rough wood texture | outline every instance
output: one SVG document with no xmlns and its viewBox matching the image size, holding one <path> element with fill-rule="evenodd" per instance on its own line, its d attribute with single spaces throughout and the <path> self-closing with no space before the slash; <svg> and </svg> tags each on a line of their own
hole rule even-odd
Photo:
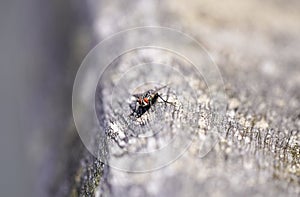
<svg viewBox="0 0 300 197">
<path fill-rule="evenodd" d="M 115 1 L 95 3 L 91 2 L 94 15 L 95 32 L 100 40 L 118 31 L 136 26 L 153 25 L 166 26 L 182 30 L 196 38 L 210 53 L 220 69 L 224 85 L 217 84 L 209 92 L 203 79 L 189 67 L 188 63 L 163 51 L 139 50 L 125 55 L 112 64 L 103 79 L 97 93 L 98 116 L 107 138 L 108 151 L 106 157 L 110 165 L 104 164 L 85 152 L 77 174 L 77 180 L 72 194 L 86 196 L 207 196 L 251 196 L 255 195 L 268 196 L 298 196 L 300 192 L 300 135 L 299 131 L 300 85 L 299 53 L 300 48 L 299 2 L 290 0 L 289 5 L 282 1 L 246 1 L 230 0 L 225 3 L 217 1 L 175 1 L 141 1 L 119 2 Z M 169 83 L 168 87 L 160 92 L 165 97 L 176 103 L 176 107 L 159 102 L 138 120 L 129 117 L 130 109 L 128 104 L 131 94 Z M 222 89 L 226 90 L 226 110 L 219 122 L 215 122 L 210 94 L 218 93 Z M 148 63 L 148 69 L 137 69 L 132 71 L 124 78 L 115 78 L 114 73 L 118 71 L 126 72 L 130 67 L 141 63 Z M 182 139 L 174 148 L 163 153 L 150 152 L 165 146 L 174 147 L 168 143 L 175 137 Z M 178 69 L 181 76 L 170 68 L 152 64 L 158 59 L 163 59 L 165 65 L 171 65 Z M 131 159 L 136 151 L 153 153 L 148 157 Z M 131 173 L 135 171 L 143 171 L 158 167 L 155 171 L 140 173 Z M 135 38 L 129 38 L 121 43 L 117 43 L 115 47 L 125 43 Z M 183 147 L 188 144 L 188 150 L 181 152 Z M 216 123 L 220 127 L 216 130 L 212 130 Z M 113 87 L 115 92 L 109 94 Z"/>
<path fill-rule="evenodd" d="M 299 192 L 300 161 L 299 132 L 299 54 L 299 39 L 296 34 L 300 31 L 298 22 L 299 14 L 290 6 L 283 7 L 283 2 L 277 1 L 269 2 L 249 1 L 243 3 L 231 0 L 229 4 L 205 2 L 199 3 L 192 1 L 188 4 L 179 2 L 166 2 L 158 4 L 142 1 L 123 5 L 113 2 L 103 7 L 96 7 L 102 11 L 96 20 L 97 30 L 101 38 L 118 30 L 138 25 L 164 25 L 182 29 L 197 38 L 211 53 L 220 68 L 227 97 L 226 114 L 223 118 L 218 133 L 210 133 L 211 119 L 210 97 L 201 78 L 193 77 L 193 73 L 185 63 L 173 57 L 169 58 L 165 65 L 176 65 L 189 81 L 185 81 L 169 70 L 162 67 L 136 70 L 136 74 L 129 75 L 129 81 L 113 82 L 113 72 L 117 69 L 126 70 L 128 65 L 136 65 L 142 62 L 152 62 L 155 58 L 166 57 L 163 53 L 138 52 L 131 55 L 136 58 L 121 58 L 104 80 L 112 82 L 103 85 L 102 106 L 105 110 L 106 132 L 111 140 L 109 144 L 109 161 L 111 165 L 101 180 L 96 194 L 106 196 L 198 196 L 199 194 L 217 196 L 249 195 L 280 196 L 287 195 L 297 196 Z M 154 83 L 147 87 L 153 87 L 170 83 L 169 88 L 162 91 L 162 95 L 169 95 L 179 104 L 175 107 L 159 103 L 139 120 L 133 120 L 128 117 L 130 110 L 127 102 L 132 92 L 146 90 L 147 86 L 135 91 L 135 88 L 155 77 Z M 169 157 L 173 152 L 147 158 L 132 160 L 135 151 L 150 151 L 164 146 L 175 134 L 181 134 L 188 139 L 192 139 L 192 144 L 184 154 L 175 151 L 180 157 L 170 164 L 153 172 L 141 173 L 131 173 L 116 169 L 121 167 L 129 171 L 160 165 L 160 158 Z M 125 14 L 126 10 L 132 10 L 131 6 L 136 8 L 123 21 L 119 19 Z M 104 93 L 117 85 L 113 96 Z M 140 17 L 144 19 L 141 23 L 129 23 Z M 140 135 L 151 135 L 146 140 Z M 159 130 L 161 135 L 152 135 Z M 119 25 L 111 26 L 116 21 Z M 296 6 L 300 7 L 297 2 L 293 2 Z M 195 88 L 196 95 L 192 93 Z M 192 84 L 192 88 L 187 84 Z"/>
</svg>

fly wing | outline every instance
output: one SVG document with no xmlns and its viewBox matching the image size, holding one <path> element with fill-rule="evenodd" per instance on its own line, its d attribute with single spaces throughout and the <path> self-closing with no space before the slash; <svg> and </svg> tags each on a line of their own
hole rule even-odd
<svg viewBox="0 0 300 197">
<path fill-rule="evenodd" d="M 160 90 L 167 87 L 169 85 L 164 85 L 164 86 L 157 88 L 153 90 L 150 90 L 151 94 L 155 94 L 156 93 Z M 149 93 L 149 90 L 143 93 L 135 94 L 131 95 L 136 98 L 142 98 L 148 91 Z"/>
<path fill-rule="evenodd" d="M 141 98 L 143 94 L 133 94 L 132 96 L 136 98 Z"/>
<path fill-rule="evenodd" d="M 158 91 L 167 87 L 169 85 L 165 85 L 161 87 L 154 90 L 153 94 L 157 93 Z"/>
</svg>

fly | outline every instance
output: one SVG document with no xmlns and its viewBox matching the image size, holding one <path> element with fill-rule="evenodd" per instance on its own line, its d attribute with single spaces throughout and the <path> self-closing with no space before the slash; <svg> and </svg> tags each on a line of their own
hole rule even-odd
<svg viewBox="0 0 300 197">
<path fill-rule="evenodd" d="M 165 103 L 171 104 L 174 105 L 174 104 L 163 99 L 159 93 L 157 92 L 160 90 L 168 86 L 166 85 L 157 89 L 151 89 L 143 93 L 139 94 L 134 94 L 131 96 L 135 97 L 135 100 L 129 105 L 132 111 L 131 116 L 140 117 L 146 112 L 156 103 L 158 98 L 159 98 Z"/>
</svg>

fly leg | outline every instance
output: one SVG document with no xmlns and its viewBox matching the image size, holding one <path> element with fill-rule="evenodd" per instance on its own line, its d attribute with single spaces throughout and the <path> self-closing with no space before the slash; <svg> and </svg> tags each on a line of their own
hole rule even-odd
<svg viewBox="0 0 300 197">
<path fill-rule="evenodd" d="M 164 100 L 158 93 L 158 97 L 166 103 L 170 104 L 174 106 L 175 106 L 175 103 L 167 101 L 168 100 Z"/>
</svg>

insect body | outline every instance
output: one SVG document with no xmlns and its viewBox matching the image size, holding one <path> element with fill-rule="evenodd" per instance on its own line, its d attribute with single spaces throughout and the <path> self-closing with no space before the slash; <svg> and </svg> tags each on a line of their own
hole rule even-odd
<svg viewBox="0 0 300 197">
<path fill-rule="evenodd" d="M 136 98 L 135 101 L 130 104 L 130 107 L 133 112 L 130 114 L 131 116 L 140 117 L 147 111 L 149 110 L 151 106 L 155 104 L 158 98 L 159 98 L 165 102 L 166 103 L 173 104 L 163 99 L 159 93 L 157 92 L 160 90 L 166 87 L 167 86 L 164 86 L 154 90 L 152 89 L 140 94 L 134 94 L 133 96 Z"/>
</svg>

